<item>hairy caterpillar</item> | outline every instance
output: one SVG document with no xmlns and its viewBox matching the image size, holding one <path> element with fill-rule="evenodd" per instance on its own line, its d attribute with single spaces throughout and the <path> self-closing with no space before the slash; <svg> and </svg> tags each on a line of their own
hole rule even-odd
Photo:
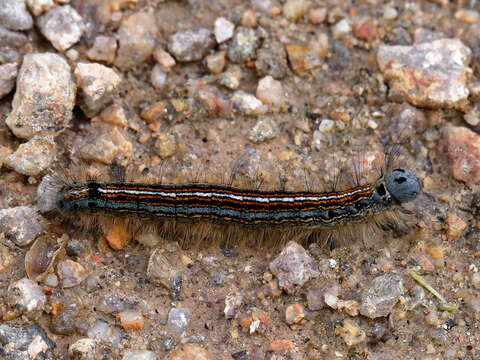
<svg viewBox="0 0 480 360">
<path fill-rule="evenodd" d="M 115 224 L 121 223 L 133 234 L 148 231 L 157 231 L 175 235 L 184 244 L 189 245 L 216 238 L 234 243 L 245 240 L 258 244 L 270 239 L 277 243 L 288 239 L 297 238 L 301 241 L 318 239 L 320 234 L 327 234 L 326 239 L 348 236 L 364 237 L 366 232 L 394 223 L 401 224 L 405 211 L 401 204 L 414 200 L 421 191 L 421 184 L 414 172 L 406 168 L 394 166 L 395 151 L 388 151 L 379 175 L 374 181 L 360 184 L 358 178 L 356 184 L 341 190 L 322 192 L 249 189 L 225 184 L 190 182 L 175 184 L 152 182 L 106 181 L 100 177 L 80 180 L 58 181 L 46 191 L 46 200 L 56 211 L 72 219 L 81 219 L 82 224 L 88 223 L 87 227 L 99 229 L 105 233 Z"/>
</svg>

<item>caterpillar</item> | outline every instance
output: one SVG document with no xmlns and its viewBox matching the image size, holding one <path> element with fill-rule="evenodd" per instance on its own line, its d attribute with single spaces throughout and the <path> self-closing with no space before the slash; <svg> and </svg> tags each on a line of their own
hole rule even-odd
<svg viewBox="0 0 480 360">
<path fill-rule="evenodd" d="M 122 222 L 130 232 L 135 233 L 160 229 L 164 232 L 180 234 L 184 244 L 189 242 L 195 232 L 198 242 L 215 237 L 236 242 L 241 237 L 254 238 L 254 243 L 263 243 L 265 238 L 282 239 L 289 239 L 293 236 L 300 237 L 300 241 L 318 239 L 319 234 L 327 234 L 323 239 L 330 239 L 337 234 L 346 234 L 363 237 L 360 227 L 369 230 L 393 223 L 401 224 L 402 214 L 407 214 L 402 205 L 415 199 L 421 191 L 421 183 L 413 171 L 405 167 L 393 166 L 394 151 L 386 152 L 385 164 L 375 181 L 348 187 L 340 190 L 318 192 L 305 190 L 297 191 L 250 189 L 221 183 L 188 182 L 184 183 L 109 181 L 94 179 L 82 181 L 60 181 L 48 191 L 48 200 L 57 212 L 71 219 L 81 219 L 92 228 L 101 228 L 104 232 L 115 223 Z M 207 224 L 212 224 L 217 232 L 213 231 Z"/>
</svg>

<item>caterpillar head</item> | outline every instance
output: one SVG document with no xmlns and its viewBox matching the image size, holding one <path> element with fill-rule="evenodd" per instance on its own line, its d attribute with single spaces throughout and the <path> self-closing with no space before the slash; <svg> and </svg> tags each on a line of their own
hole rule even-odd
<svg viewBox="0 0 480 360">
<path fill-rule="evenodd" d="M 421 185 L 419 180 L 416 176 L 411 170 L 402 168 L 397 168 L 386 173 L 384 177 L 384 182 L 387 190 L 393 199 L 400 204 L 408 202 L 414 200 L 421 191 Z"/>
</svg>

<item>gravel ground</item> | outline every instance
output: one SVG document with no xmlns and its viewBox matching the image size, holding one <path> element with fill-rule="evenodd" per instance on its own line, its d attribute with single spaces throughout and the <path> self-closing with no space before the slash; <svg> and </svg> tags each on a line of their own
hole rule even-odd
<svg viewBox="0 0 480 360">
<path fill-rule="evenodd" d="M 186 360 L 225 359 L 480 359 L 480 80 L 480 5 L 475 1 L 435 1 L 233 0 L 212 1 L 108 0 L 0 0 L 0 359 L 153 359 Z M 221 235 L 206 235 L 206 244 L 191 244 L 204 229 L 193 227 L 186 239 L 147 231 L 133 236 L 118 224 L 103 232 L 82 231 L 76 221 L 65 223 L 51 213 L 50 185 L 57 175 L 66 173 L 78 178 L 95 171 L 103 173 L 124 168 L 135 177 L 147 175 L 168 182 L 205 180 L 225 183 L 233 175 L 242 185 L 293 189 L 318 188 L 332 183 L 342 164 L 353 158 L 364 177 L 375 178 L 376 163 L 390 143 L 401 143 L 403 163 L 416 172 L 426 193 L 407 206 L 415 215 L 406 232 L 387 229 L 374 235 L 354 236 L 332 248 L 298 238 L 253 245 L 230 244 Z"/>
</svg>

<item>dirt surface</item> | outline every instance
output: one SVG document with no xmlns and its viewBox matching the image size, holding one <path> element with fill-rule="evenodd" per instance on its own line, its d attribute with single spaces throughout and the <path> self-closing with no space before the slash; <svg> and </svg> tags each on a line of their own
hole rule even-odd
<svg viewBox="0 0 480 360">
<path fill-rule="evenodd" d="M 17 220 L 1 217 L 0 266 L 0 316 L 13 334 L 9 341 L 0 337 L 0 358 L 61 359 L 73 358 L 68 348 L 81 339 L 91 339 L 95 349 L 74 355 L 81 359 L 127 359 L 129 351 L 150 350 L 160 359 L 480 359 L 480 241 L 477 175 L 473 171 L 464 179 L 455 175 L 456 160 L 479 161 L 471 148 L 450 157 L 451 143 L 465 135 L 450 136 L 449 126 L 469 129 L 471 147 L 479 143 L 479 124 L 470 118 L 476 117 L 480 8 L 476 1 L 359 2 L 313 1 L 272 2 L 268 1 L 118 1 L 72 0 L 71 4 L 86 24 L 82 38 L 68 51 L 58 52 L 36 27 L 23 31 L 29 42 L 18 53 L 52 52 L 64 56 L 73 71 L 78 63 L 95 62 L 88 53 L 98 36 L 107 36 L 120 41 L 115 60 L 101 62 L 121 77 L 121 84 L 107 105 L 90 117 L 80 108 L 85 88 L 77 90 L 73 119 L 52 136 L 54 162 L 34 175 L 20 173 L 6 161 L 0 171 L 0 208 L 31 207 L 40 218 L 41 229 L 34 238 L 48 238 L 47 249 L 61 249 L 48 272 L 55 276 L 36 280 L 46 303 L 31 310 L 22 307 L 11 286 L 26 276 L 25 259 L 33 241 L 21 247 L 7 230 Z M 60 223 L 58 217 L 37 212 L 37 190 L 45 175 L 69 173 L 80 178 L 77 163 L 109 173 L 113 164 L 127 167 L 128 177 L 158 179 L 165 182 L 206 181 L 226 184 L 233 175 L 236 184 L 271 189 L 328 189 L 342 168 L 358 164 L 364 181 L 378 178 L 377 165 L 386 145 L 396 142 L 402 146 L 401 163 L 415 171 L 428 194 L 407 207 L 416 214 L 407 234 L 392 229 L 338 243 L 334 249 L 297 238 L 307 252 L 293 249 L 303 263 L 313 261 L 315 271 L 291 291 L 282 287 L 271 263 L 283 256 L 288 245 L 238 246 L 220 241 L 204 246 L 163 234 L 124 240 L 121 233 L 110 237 L 80 230 L 76 222 Z M 461 104 L 423 107 L 391 100 L 388 82 L 377 64 L 377 50 L 382 44 L 413 46 L 421 28 L 436 39 L 457 38 L 472 51 L 466 85 L 471 93 Z M 154 48 L 173 53 L 168 39 L 175 33 L 205 28 L 213 31 L 203 50 L 191 50 L 200 59 L 159 66 L 166 77 L 164 85 L 152 86 L 152 70 L 160 62 L 144 44 L 125 52 L 133 65 L 118 62 L 122 49 L 122 37 L 134 36 L 132 28 L 120 31 L 129 16 L 144 12 L 155 18 Z M 251 54 L 239 61 L 231 54 L 234 38 L 218 44 L 213 33 L 214 23 L 221 16 L 235 25 L 234 35 L 241 28 L 252 29 L 258 38 Z M 281 96 L 268 86 L 278 103 L 263 102 L 264 109 L 250 110 L 233 100 L 239 90 L 262 98 L 257 89 L 260 79 L 270 74 L 281 83 Z M 36 324 L 44 330 L 48 349 L 29 356 L 10 350 L 19 341 L 14 332 Z M 7 123 L 16 89 L 0 101 L 0 151 L 11 154 L 26 140 L 14 135 Z M 422 289 L 409 273 L 415 270 L 458 311 L 447 311 L 430 291 Z M 398 293 L 384 315 L 369 307 L 368 301 L 394 294 L 398 286 Z M 207 56 L 226 53 L 225 67 L 217 74 L 206 63 Z M 125 123 L 115 124 L 120 117 L 104 111 L 109 105 L 124 110 Z M 299 15 L 288 15 L 287 4 L 306 9 Z M 132 359 L 150 359 L 153 353 L 134 354 Z M 41 262 L 46 249 L 33 254 L 34 262 Z M 238 80 L 238 86 L 226 86 L 229 75 Z M 145 60 L 130 59 L 136 53 L 148 53 Z M 344 34 L 340 22 L 344 20 L 351 26 Z M 122 322 L 129 310 L 135 320 Z M 294 52 L 300 52 L 303 60 L 296 62 Z"/>
</svg>

